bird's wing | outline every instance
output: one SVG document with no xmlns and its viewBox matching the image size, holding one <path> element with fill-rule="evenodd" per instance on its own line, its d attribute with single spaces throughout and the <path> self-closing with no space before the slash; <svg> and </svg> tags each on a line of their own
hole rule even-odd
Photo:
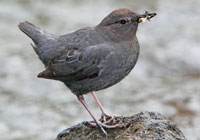
<svg viewBox="0 0 200 140">
<path fill-rule="evenodd" d="M 81 80 L 89 78 L 94 78 L 98 76 L 100 69 L 101 69 L 100 64 L 103 60 L 104 62 L 107 56 L 109 55 L 111 51 L 111 47 L 108 47 L 104 45 L 97 45 L 95 46 L 90 46 L 85 48 L 85 50 L 72 49 L 64 52 L 52 59 L 49 65 L 45 71 L 41 72 L 38 76 L 39 77 L 64 81 L 69 80 Z"/>
</svg>

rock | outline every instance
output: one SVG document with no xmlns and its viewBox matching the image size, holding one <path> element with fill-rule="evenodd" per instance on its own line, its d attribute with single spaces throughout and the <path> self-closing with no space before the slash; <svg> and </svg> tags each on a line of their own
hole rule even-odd
<svg viewBox="0 0 200 140">
<path fill-rule="evenodd" d="M 183 134 L 176 126 L 176 125 L 163 116 L 162 114 L 153 112 L 142 112 L 140 113 L 129 117 L 117 116 L 116 118 L 116 122 L 114 123 L 123 123 L 124 127 L 120 128 L 108 129 L 104 129 L 106 130 L 108 134 L 107 139 L 106 137 L 100 130 L 99 128 L 96 128 L 89 125 L 89 122 L 83 122 L 74 126 L 70 128 L 68 128 L 59 133 L 56 139 L 57 140 L 164 140 L 186 140 L 186 139 Z"/>
</svg>

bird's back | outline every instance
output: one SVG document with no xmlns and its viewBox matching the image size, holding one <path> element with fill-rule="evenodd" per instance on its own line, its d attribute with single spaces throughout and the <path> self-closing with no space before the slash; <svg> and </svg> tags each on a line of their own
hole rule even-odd
<svg viewBox="0 0 200 140">
<path fill-rule="evenodd" d="M 35 45 L 31 44 L 39 57 L 46 67 L 47 67 L 50 61 L 57 56 L 62 53 L 68 50 L 73 49 L 80 49 L 84 51 L 84 47 L 85 48 L 92 45 L 101 43 L 100 38 L 99 40 L 95 39 L 92 39 L 92 38 L 97 36 L 98 34 L 92 29 L 94 28 L 87 28 L 81 29 L 71 33 L 59 36 L 58 36 L 48 33 L 32 24 L 32 23 L 25 21 L 26 22 L 21 22 L 18 26 L 21 31 L 22 31 L 33 40 L 34 44 Z"/>
</svg>

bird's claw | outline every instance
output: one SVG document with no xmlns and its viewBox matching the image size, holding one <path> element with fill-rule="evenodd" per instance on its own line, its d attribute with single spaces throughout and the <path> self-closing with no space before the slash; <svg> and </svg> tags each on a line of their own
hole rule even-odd
<svg viewBox="0 0 200 140">
<path fill-rule="evenodd" d="M 101 122 L 105 124 L 112 123 L 110 122 L 115 123 L 115 116 L 112 115 L 102 114 L 99 120 Z"/>
<path fill-rule="evenodd" d="M 124 127 L 124 124 L 115 124 L 116 122 L 115 120 L 116 116 L 109 115 L 105 114 L 102 114 L 101 119 L 100 117 L 99 121 L 95 122 L 92 122 L 89 124 L 93 127 L 99 127 L 103 133 L 107 136 L 107 132 L 105 131 L 105 127 L 106 129 L 119 128 Z"/>
<path fill-rule="evenodd" d="M 120 124 L 108 125 L 99 121 L 97 123 L 95 122 L 90 122 L 89 124 L 93 127 L 98 127 L 102 129 L 103 128 L 104 129 L 105 128 L 109 129 L 114 128 L 119 128 L 124 127 L 124 124 Z"/>
</svg>

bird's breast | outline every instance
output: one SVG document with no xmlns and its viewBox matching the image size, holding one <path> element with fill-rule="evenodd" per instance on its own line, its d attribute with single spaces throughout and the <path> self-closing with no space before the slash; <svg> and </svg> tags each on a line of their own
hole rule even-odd
<svg viewBox="0 0 200 140">
<path fill-rule="evenodd" d="M 116 48 L 116 52 L 114 52 L 108 57 L 106 62 L 102 65 L 104 66 L 101 71 L 101 74 L 98 80 L 104 82 L 104 84 L 101 88 L 105 88 L 113 85 L 119 82 L 129 74 L 134 67 L 137 61 L 139 53 L 139 44 L 133 44 L 130 42 L 128 43 L 123 43 L 119 46 L 116 46 L 120 48 Z"/>
</svg>

